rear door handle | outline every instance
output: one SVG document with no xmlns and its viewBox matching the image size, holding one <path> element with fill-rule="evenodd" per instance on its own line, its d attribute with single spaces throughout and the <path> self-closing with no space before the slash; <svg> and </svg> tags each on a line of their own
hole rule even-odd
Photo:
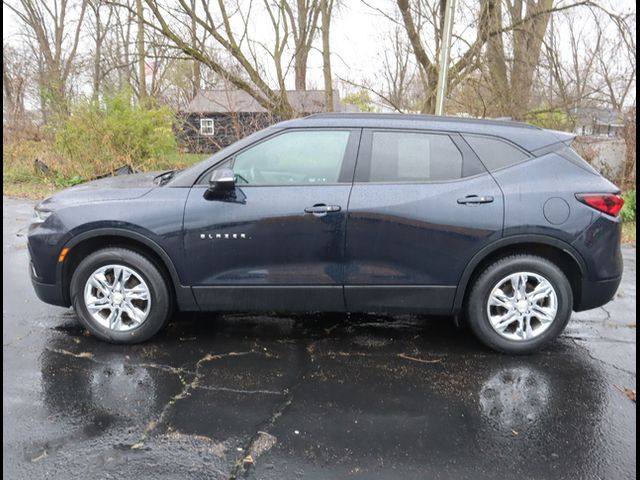
<svg viewBox="0 0 640 480">
<path fill-rule="evenodd" d="M 477 205 L 481 204 L 490 203 L 494 201 L 494 196 L 487 196 L 469 195 L 463 198 L 459 198 L 457 201 L 458 204 Z"/>
<path fill-rule="evenodd" d="M 308 207 L 304 209 L 305 213 L 310 213 L 316 215 L 324 215 L 328 213 L 333 213 L 341 211 L 341 206 L 337 205 L 315 204 L 314 206 Z"/>
</svg>

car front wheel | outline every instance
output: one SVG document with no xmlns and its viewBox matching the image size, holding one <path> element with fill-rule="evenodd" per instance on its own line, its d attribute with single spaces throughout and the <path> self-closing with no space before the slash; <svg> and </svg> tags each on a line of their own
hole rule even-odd
<svg viewBox="0 0 640 480">
<path fill-rule="evenodd" d="M 503 353 L 522 354 L 530 353 L 540 348 L 555 338 L 562 332 L 570 318 L 573 302 L 572 288 L 565 275 L 556 265 L 544 258 L 532 255 L 515 255 L 500 259 L 492 264 L 480 275 L 472 286 L 467 305 L 467 318 L 473 332 L 486 345 Z"/>
<path fill-rule="evenodd" d="M 166 325 L 170 316 L 172 304 L 167 282 L 162 274 L 153 262 L 137 252 L 123 248 L 112 247 L 97 251 L 86 257 L 78 266 L 73 275 L 71 282 L 71 298 L 73 306 L 82 324 L 95 336 L 108 342 L 128 344 L 142 342 L 150 338 Z"/>
</svg>

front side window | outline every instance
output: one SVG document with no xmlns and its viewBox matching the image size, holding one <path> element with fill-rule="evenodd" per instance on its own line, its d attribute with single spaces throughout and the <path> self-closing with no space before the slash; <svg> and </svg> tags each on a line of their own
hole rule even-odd
<svg viewBox="0 0 640 480">
<path fill-rule="evenodd" d="M 409 182 L 438 181 L 458 179 L 462 177 L 462 155 L 448 135 L 413 132 L 372 132 L 371 159 L 369 182 Z"/>
<path fill-rule="evenodd" d="M 261 185 L 310 184 L 329 184 L 338 182 L 350 134 L 350 131 L 292 131 L 273 137 L 254 146 L 237 155 L 233 164 L 233 168 L 238 184 Z"/>
<path fill-rule="evenodd" d="M 528 158 L 527 154 L 511 144 L 496 138 L 471 135 L 464 135 L 465 139 L 478 156 L 488 170 L 491 171 L 518 163 Z"/>
<path fill-rule="evenodd" d="M 206 136 L 210 136 L 214 135 L 214 120 L 212 119 L 200 119 L 200 134 Z"/>
</svg>

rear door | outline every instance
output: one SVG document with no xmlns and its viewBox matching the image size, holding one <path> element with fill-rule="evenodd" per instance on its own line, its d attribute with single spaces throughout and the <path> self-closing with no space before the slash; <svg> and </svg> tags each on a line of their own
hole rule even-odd
<svg viewBox="0 0 640 480">
<path fill-rule="evenodd" d="M 351 311 L 371 310 L 449 312 L 452 307 L 457 284 L 469 260 L 484 247 L 501 236 L 503 221 L 503 199 L 499 187 L 470 148 L 458 134 L 437 132 L 397 130 L 364 130 L 357 162 L 355 179 L 350 198 L 347 219 L 345 296 L 347 309 Z"/>
<path fill-rule="evenodd" d="M 215 195 L 208 191 L 208 171 L 191 191 L 185 207 L 184 224 L 184 242 L 188 279 L 200 308 L 208 310 L 318 310 L 344 310 L 343 286 L 344 280 L 344 249 L 347 204 L 353 178 L 356 154 L 361 131 L 357 129 L 286 130 L 248 147 L 222 163 L 217 168 L 233 168 L 236 178 L 235 189 L 227 194 Z"/>
</svg>

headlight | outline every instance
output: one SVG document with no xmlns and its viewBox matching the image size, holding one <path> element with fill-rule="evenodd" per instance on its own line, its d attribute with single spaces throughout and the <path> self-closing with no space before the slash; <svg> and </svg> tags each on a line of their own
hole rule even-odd
<svg viewBox="0 0 640 480">
<path fill-rule="evenodd" d="M 32 223 L 35 224 L 40 224 L 44 222 L 52 213 L 51 211 L 43 210 L 36 208 L 35 208 L 33 212 Z"/>
</svg>

